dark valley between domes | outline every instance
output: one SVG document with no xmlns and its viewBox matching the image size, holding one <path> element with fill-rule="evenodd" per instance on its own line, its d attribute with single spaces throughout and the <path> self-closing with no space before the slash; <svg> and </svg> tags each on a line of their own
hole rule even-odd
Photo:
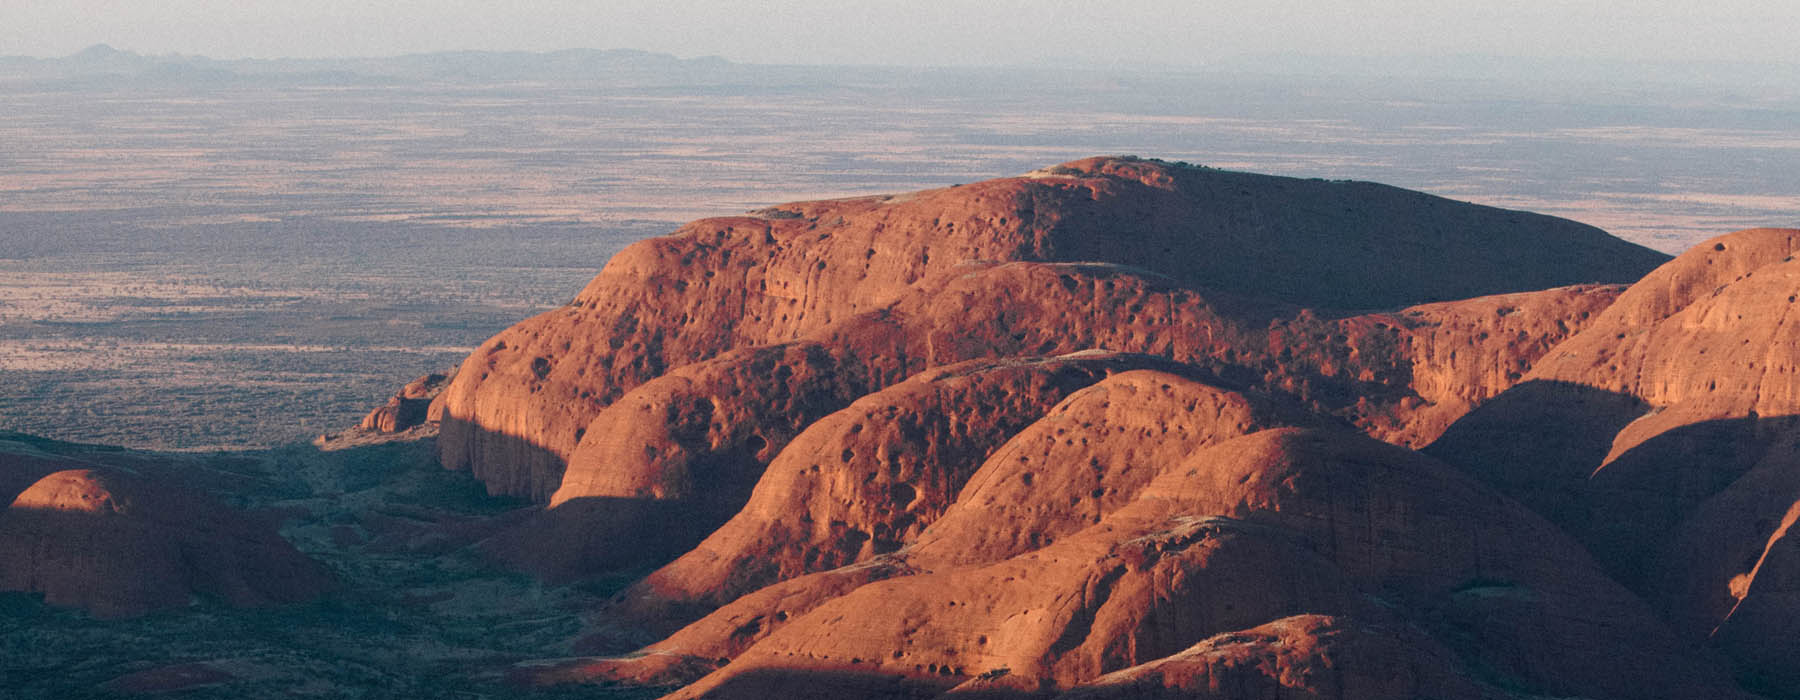
<svg viewBox="0 0 1800 700">
<path fill-rule="evenodd" d="M 1800 696 L 1792 630 L 1800 617 L 1786 536 L 1800 509 L 1800 324 L 1790 320 L 1800 286 L 1800 229 L 1750 229 L 1713 238 L 1673 258 L 1566 219 L 1482 206 L 1371 183 L 1278 177 L 1129 157 L 1093 157 L 1004 178 L 908 193 L 789 203 L 693 223 L 624 248 L 568 303 L 520 321 L 474 348 L 453 370 L 403 386 L 360 425 L 306 443 L 250 452 L 158 453 L 0 433 L 0 573 L 4 685 L 33 698 L 180 692 L 182 697 L 361 696 L 365 697 L 980 698 L 1775 698 Z"/>
</svg>

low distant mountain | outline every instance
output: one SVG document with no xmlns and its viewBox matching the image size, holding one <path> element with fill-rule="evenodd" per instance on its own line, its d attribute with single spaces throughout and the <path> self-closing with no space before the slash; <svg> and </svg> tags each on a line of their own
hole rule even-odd
<svg viewBox="0 0 1800 700">
<path fill-rule="evenodd" d="M 1693 88 L 1775 90 L 1792 96 L 1792 81 L 1784 77 L 1795 73 L 1796 65 L 1751 61 L 1633 60 L 1555 57 L 1531 57 L 1482 54 L 1355 56 L 1290 52 L 1240 55 L 1208 64 L 1210 70 L 1246 74 L 1399 80 L 1478 81 L 1485 83 L 1530 84 L 1559 83 L 1571 85 L 1610 86 L 1678 85 Z"/>
<path fill-rule="evenodd" d="M 547 52 L 500 52 L 460 51 L 427 53 L 378 58 L 308 59 L 218 59 L 182 54 L 146 55 L 101 44 L 61 58 L 0 57 L 0 79 L 67 80 L 149 79 L 155 82 L 219 82 L 236 80 L 397 81 L 499 82 L 522 81 L 626 81 L 700 83 L 735 76 L 738 66 L 716 56 L 687 59 L 647 51 L 575 49 Z"/>
<path fill-rule="evenodd" d="M 1760 62 L 1636 61 L 1540 58 L 1478 54 L 1395 56 L 1339 56 L 1291 52 L 1239 55 L 1201 65 L 1106 63 L 1052 58 L 1028 65 L 929 69 L 899 67 L 738 64 L 716 56 L 681 58 L 668 54 L 628 49 L 569 49 L 541 52 L 517 51 L 444 51 L 395 56 L 315 59 L 215 59 L 197 55 L 170 54 L 148 55 L 98 44 L 64 57 L 0 56 L 0 79 L 62 80 L 149 77 L 160 83 L 236 79 L 328 80 L 334 82 L 413 80 L 464 82 L 539 81 L 688 85 L 751 81 L 776 85 L 800 79 L 815 84 L 876 76 L 885 78 L 926 73 L 1003 74 L 1012 82 L 1032 74 L 1126 73 L 1144 75 L 1282 76 L 1301 80 L 1420 81 L 1446 85 L 1476 81 L 1486 85 L 1659 85 L 1692 88 L 1738 88 L 1791 95 L 1793 66 Z"/>
</svg>

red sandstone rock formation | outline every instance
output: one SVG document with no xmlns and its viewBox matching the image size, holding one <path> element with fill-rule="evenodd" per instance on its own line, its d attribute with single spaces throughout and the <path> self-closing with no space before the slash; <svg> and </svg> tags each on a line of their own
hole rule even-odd
<svg viewBox="0 0 1800 700">
<path fill-rule="evenodd" d="M 573 304 L 523 323 L 484 344 L 438 401 L 445 465 L 470 469 L 493 490 L 551 502 L 551 509 L 483 545 L 497 557 L 556 580 L 674 561 L 627 590 L 605 616 L 663 625 L 698 618 L 636 658 L 581 661 L 527 672 L 535 680 L 696 681 L 676 697 L 842 696 L 1030 693 L 1294 694 L 1306 697 L 1581 695 L 1597 697 L 1736 697 L 1708 650 L 1695 653 L 1563 534 L 1523 507 L 1403 446 L 1425 445 L 1578 534 L 1605 566 L 1651 595 L 1691 641 L 1701 627 L 1748 672 L 1777 685 L 1798 574 L 1786 535 L 1799 494 L 1785 469 L 1795 401 L 1785 315 L 1767 300 L 1793 294 L 1795 231 L 1749 231 L 1672 262 L 1630 288 L 1574 282 L 1630 282 L 1662 258 L 1584 228 L 1372 186 L 1267 178 L 1126 159 L 1089 159 L 1025 176 L 907 195 L 782 205 L 745 217 L 704 220 L 621 253 Z M 1649 566 L 1677 571 L 1666 587 L 1646 587 Z M 1056 357 L 1084 351 L 1132 353 L 1136 360 Z"/>
<path fill-rule="evenodd" d="M 871 567 L 811 580 L 807 586 L 832 588 L 849 579 L 862 583 L 895 571 L 997 561 L 1041 547 L 1061 535 L 1086 527 L 1130 500 L 1166 464 L 1179 461 L 1198 448 L 1269 425 L 1308 420 L 1273 408 L 1267 401 L 1247 398 L 1162 369 L 1124 371 L 1076 392 L 994 450 L 979 465 L 951 499 L 940 491 L 932 499 L 943 516 L 922 522 L 907 510 L 887 513 L 864 509 L 859 526 L 881 531 L 923 527 L 899 559 L 878 556 L 885 550 L 860 551 L 853 561 L 874 561 Z M 871 499 L 838 498 L 813 492 L 810 464 L 833 465 L 832 478 L 855 483 L 862 480 L 838 465 L 840 448 L 834 443 L 819 449 L 810 447 L 782 455 L 745 511 L 695 550 L 658 571 L 622 595 L 623 607 L 615 612 L 659 626 L 684 619 L 688 611 L 704 612 L 727 602 L 733 610 L 717 617 L 735 629 L 754 617 L 778 614 L 758 606 L 765 593 L 739 598 L 758 585 L 852 561 L 805 556 L 807 551 L 772 547 L 793 513 L 885 502 L 887 496 L 878 487 Z M 929 455 L 929 435 L 916 432 L 906 440 L 921 444 L 903 457 L 909 464 Z M 865 434 L 863 420 L 837 426 L 836 442 Z M 730 647 L 709 647 L 708 657 L 735 653 Z M 784 608 L 791 612 L 807 606 L 789 600 Z M 823 425 L 819 437 L 830 436 L 832 425 Z M 885 416 L 875 422 L 893 426 Z"/>
<path fill-rule="evenodd" d="M 1495 402 L 1500 405 L 1457 426 L 1462 435 L 1433 447 L 1433 451 L 1476 468 L 1590 540 L 1602 560 L 1632 582 L 1644 577 L 1644 558 L 1660 536 L 1750 469 L 1800 410 L 1799 360 L 1792 356 L 1797 326 L 1789 321 L 1790 297 L 1800 291 L 1800 265 L 1791 255 L 1800 245 L 1800 230 L 1753 229 L 1705 242 L 1631 287 L 1587 329 L 1554 348 L 1526 378 L 1531 385 Z M 1582 429 L 1594 436 L 1585 444 L 1509 439 L 1537 424 L 1575 421 L 1585 414 Z M 1527 451 L 1496 456 L 1485 451 L 1495 448 Z"/>
<path fill-rule="evenodd" d="M 905 195 L 783 205 L 756 216 L 701 220 L 668 237 L 637 244 L 618 255 L 572 304 L 522 323 L 482 345 L 440 400 L 446 418 L 439 447 L 446 466 L 472 469 L 496 491 L 547 498 L 592 419 L 625 392 L 674 368 L 742 347 L 794 340 L 900 298 L 912 284 L 972 261 L 1108 261 L 1171 276 L 1179 283 L 1327 307 L 1389 306 L 1579 282 L 1632 280 L 1663 258 L 1569 221 L 1463 204 L 1378 185 L 1278 178 L 1120 158 L 1094 158 L 1023 176 Z"/>
<path fill-rule="evenodd" d="M 912 565 L 929 570 L 1001 560 L 1040 548 L 1061 537 L 1095 524 L 1132 501 L 1168 465 L 1180 463 L 1201 448 L 1269 427 L 1316 422 L 1307 416 L 1275 406 L 1267 398 L 1247 396 L 1164 371 L 1140 370 L 1116 375 L 1071 396 L 997 450 L 968 481 L 944 515 L 923 532 L 905 556 Z"/>
<path fill-rule="evenodd" d="M 806 428 L 764 472 L 749 500 L 735 516 L 694 549 L 647 578 L 627 597 L 711 608 L 777 581 L 871 559 L 911 543 L 949 508 L 966 481 L 1007 440 L 1054 408 L 1065 397 L 1116 372 L 1173 365 L 1149 356 L 1089 352 L 1055 357 L 971 361 L 927 371 L 862 399 Z M 671 612 L 658 609 L 649 619 L 668 618 Z"/>
<path fill-rule="evenodd" d="M 1400 339 L 1404 381 L 1393 382 L 1406 388 L 1410 396 L 1382 406 L 1379 388 L 1357 401 L 1375 404 L 1375 410 L 1353 418 L 1368 434 L 1388 442 L 1414 448 L 1430 444 L 1451 424 L 1474 408 L 1518 383 L 1551 348 L 1592 323 L 1610 306 L 1624 287 L 1588 285 L 1482 297 L 1410 307 L 1395 314 L 1397 322 L 1379 315 L 1345 319 L 1337 324 L 1350 340 L 1342 345 L 1314 340 L 1314 353 L 1367 354 L 1380 338 L 1364 340 L 1357 334 L 1372 325 L 1392 324 L 1406 330 Z M 1345 357 L 1323 367 L 1319 373 L 1347 373 L 1337 366 L 1358 367 L 1354 359 Z M 1309 344 L 1302 341 L 1296 347 L 1305 349 Z"/>
<path fill-rule="evenodd" d="M 1588 328 L 1552 349 L 1518 387 L 1500 396 L 1449 430 L 1429 451 L 1470 468 L 1571 530 L 1620 579 L 1654 599 L 1682 633 L 1725 650 L 1760 687 L 1780 695 L 1800 691 L 1800 673 L 1792 671 L 1787 629 L 1800 618 L 1785 571 L 1788 527 L 1800 487 L 1793 477 L 1800 406 L 1800 326 L 1794 322 L 1795 295 L 1800 293 L 1800 229 L 1752 229 L 1702 243 L 1632 286 Z"/>
<path fill-rule="evenodd" d="M 582 432 L 568 473 L 512 471 L 490 477 L 490 487 L 537 490 L 562 477 L 550 510 L 518 531 L 497 538 L 486 547 L 500 559 L 553 580 L 656 563 L 679 554 L 742 507 L 765 467 L 803 427 L 856 399 L 924 368 L 976 357 L 1003 357 L 1124 347 L 1185 363 L 1188 373 L 1236 386 L 1261 386 L 1290 402 L 1355 424 L 1396 442 L 1430 436 L 1473 403 L 1509 385 L 1523 366 L 1585 322 L 1617 292 L 1609 287 L 1569 288 L 1422 306 L 1397 312 L 1330 320 L 1306 314 L 1270 322 L 1283 308 L 1189 290 L 1115 266 L 1013 263 L 968 269 L 922 282 L 888 307 L 828 327 L 802 341 L 741 349 L 680 368 L 638 387 L 597 415 Z"/>
<path fill-rule="evenodd" d="M 1789 431 L 1743 476 L 1700 504 L 1657 551 L 1647 567 L 1657 574 L 1643 586 L 1647 595 L 1661 606 L 1678 630 L 1724 651 L 1752 679 L 1756 690 L 1779 696 L 1800 687 L 1800 670 L 1792 661 L 1800 651 L 1792 632 L 1800 622 L 1800 570 L 1793 525 L 1800 519 L 1800 439 L 1800 432 Z"/>
<path fill-rule="evenodd" d="M 83 608 L 98 617 L 127 617 L 161 608 L 186 606 L 194 595 L 211 596 L 236 607 L 305 600 L 330 586 L 329 574 L 267 528 L 206 497 L 146 481 L 120 471 L 82 469 L 49 474 L 19 495 L 0 517 L 0 590 L 42 593 L 49 604 Z"/>
<path fill-rule="evenodd" d="M 383 405 L 371 411 L 359 425 L 360 429 L 384 433 L 397 433 L 439 418 L 430 415 L 430 408 L 434 400 L 451 379 L 451 374 L 429 374 L 420 377 L 407 384 Z"/>
</svg>

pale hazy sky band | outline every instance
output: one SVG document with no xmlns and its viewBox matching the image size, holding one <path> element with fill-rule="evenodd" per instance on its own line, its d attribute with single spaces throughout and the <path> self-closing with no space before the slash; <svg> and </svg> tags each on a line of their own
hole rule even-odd
<svg viewBox="0 0 1800 700">
<path fill-rule="evenodd" d="M 100 42 L 145 54 L 186 53 L 221 58 L 380 56 L 456 49 L 545 51 L 566 48 L 636 48 L 690 57 L 716 54 L 739 62 L 918 65 L 1106 64 L 1111 63 L 1198 66 L 1239 56 L 1272 53 L 1361 56 L 1405 56 L 1461 54 L 1638 61 L 1731 61 L 1800 64 L 1800 5 L 1790 0 L 1361 0 L 1353 2 L 1322 0 L 932 0 L 856 2 L 852 0 L 679 0 L 641 1 L 486 0 L 0 0 L 0 55 L 62 56 Z"/>
</svg>

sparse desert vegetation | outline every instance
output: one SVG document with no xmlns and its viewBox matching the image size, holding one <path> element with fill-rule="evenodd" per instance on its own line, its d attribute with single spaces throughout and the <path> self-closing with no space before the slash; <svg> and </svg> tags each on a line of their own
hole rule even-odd
<svg viewBox="0 0 1800 700">
<path fill-rule="evenodd" d="M 433 458 L 430 437 L 329 450 L 305 444 L 225 455 L 154 456 L 101 451 L 99 459 L 127 459 L 155 474 L 203 474 L 202 480 L 232 484 L 222 495 L 254 518 L 278 524 L 287 539 L 330 571 L 336 583 L 324 596 L 297 604 L 240 608 L 206 597 L 191 606 L 132 618 L 95 620 L 90 614 L 46 605 L 38 594 L 0 592 L 0 688 L 16 698 L 99 698 L 176 689 L 193 698 L 296 697 L 502 697 L 514 692 L 496 669 L 518 660 L 566 654 L 568 640 L 582 629 L 580 612 L 611 592 L 604 586 L 549 588 L 485 562 L 465 545 L 499 523 L 520 503 L 487 497 L 469 476 L 440 469 Z M 72 460 L 93 459 L 81 448 L 0 432 L 0 461 L 35 454 L 69 454 Z M 649 698 L 656 691 L 588 689 L 544 693 L 543 697 Z"/>
</svg>

